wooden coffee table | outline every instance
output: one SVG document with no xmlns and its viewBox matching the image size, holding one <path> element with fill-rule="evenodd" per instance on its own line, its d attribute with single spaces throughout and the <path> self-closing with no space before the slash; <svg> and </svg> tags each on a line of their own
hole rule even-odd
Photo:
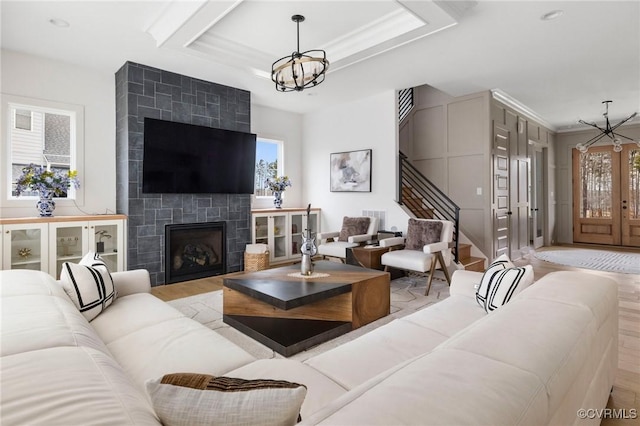
<svg viewBox="0 0 640 426">
<path fill-rule="evenodd" d="M 304 278 L 288 276 L 300 272 L 300 264 L 237 275 L 224 279 L 223 298 L 223 321 L 247 335 L 285 356 L 289 356 L 362 326 L 390 314 L 390 282 L 388 273 L 327 261 L 317 261 L 313 272 L 329 275 L 321 278 Z"/>
</svg>

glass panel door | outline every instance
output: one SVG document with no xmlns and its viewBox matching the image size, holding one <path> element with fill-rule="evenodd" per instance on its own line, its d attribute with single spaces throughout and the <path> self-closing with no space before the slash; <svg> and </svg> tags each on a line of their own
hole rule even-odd
<svg viewBox="0 0 640 426">
<path fill-rule="evenodd" d="M 119 254 L 118 250 L 119 238 L 118 225 L 114 223 L 102 223 L 96 222 L 95 226 L 90 226 L 90 230 L 92 234 L 93 245 L 88 249 L 93 250 L 101 256 L 110 271 L 118 271 L 122 268 L 119 267 Z"/>
<path fill-rule="evenodd" d="M 287 213 L 280 215 L 275 215 L 271 216 L 272 220 L 272 226 L 273 244 L 271 244 L 272 249 L 271 256 L 271 260 L 275 261 L 287 259 L 289 251 L 287 241 L 288 241 L 287 234 Z"/>
<path fill-rule="evenodd" d="M 50 224 L 50 229 L 53 234 L 51 242 L 52 268 L 55 264 L 55 277 L 59 277 L 64 262 L 78 263 L 82 259 L 87 243 L 86 238 L 88 226 L 86 222 L 67 222 L 65 223 L 54 223 Z"/>
<path fill-rule="evenodd" d="M 634 144 L 625 144 L 622 153 L 621 151 L 622 161 L 621 185 L 622 191 L 621 203 L 622 215 L 622 245 L 640 247 L 640 147 Z"/>
<path fill-rule="evenodd" d="M 5 257 L 3 264 L 4 269 L 21 269 L 36 270 L 48 272 L 48 264 L 46 252 L 47 232 L 47 224 L 36 224 L 32 225 L 4 225 L 4 242 L 3 253 Z"/>
<path fill-rule="evenodd" d="M 268 216 L 254 216 L 254 243 L 267 244 L 269 243 L 268 238 L 269 227 L 268 222 Z"/>
<path fill-rule="evenodd" d="M 591 147 L 587 153 L 580 153 L 577 149 L 573 149 L 573 163 L 574 177 L 573 181 L 574 207 L 574 242 L 609 244 L 615 245 L 620 244 L 620 156 L 613 152 L 612 146 Z"/>
<path fill-rule="evenodd" d="M 293 257 L 300 255 L 300 250 L 302 242 L 302 237 L 304 230 L 303 215 L 306 215 L 306 213 L 291 213 L 291 249 L 290 256 Z"/>
</svg>

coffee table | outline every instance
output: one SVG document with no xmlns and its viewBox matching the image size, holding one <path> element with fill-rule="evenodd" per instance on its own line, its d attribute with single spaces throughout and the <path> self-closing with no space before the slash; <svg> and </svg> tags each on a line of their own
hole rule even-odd
<svg viewBox="0 0 640 426">
<path fill-rule="evenodd" d="M 305 278 L 289 276 L 300 272 L 300 264 L 242 274 L 224 278 L 223 299 L 223 321 L 245 334 L 287 357 L 374 321 L 390 313 L 390 281 L 388 273 L 329 261 L 317 261 L 313 272 L 329 276 L 314 278 Z"/>
</svg>

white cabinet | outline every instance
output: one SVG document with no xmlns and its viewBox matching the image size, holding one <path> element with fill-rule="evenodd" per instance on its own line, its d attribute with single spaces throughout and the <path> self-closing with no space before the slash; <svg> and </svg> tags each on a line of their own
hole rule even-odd
<svg viewBox="0 0 640 426">
<path fill-rule="evenodd" d="M 29 218 L 1 219 L 0 224 L 2 228 L 2 269 L 31 269 L 45 271 L 58 279 L 63 262 L 78 262 L 88 251 L 94 251 L 99 253 L 112 272 L 126 270 L 126 215 L 108 215 L 104 216 L 62 216 L 50 218 Z"/>
<path fill-rule="evenodd" d="M 97 252 L 104 260 L 110 271 L 120 271 L 124 269 L 124 240 L 123 236 L 124 228 L 122 220 L 96 220 L 80 222 L 58 222 L 49 224 L 49 252 L 52 275 L 59 276 L 63 262 L 72 262 L 76 263 L 89 251 Z"/>
<path fill-rule="evenodd" d="M 2 225 L 2 269 L 27 269 L 48 272 L 49 268 L 47 249 L 48 227 L 46 223 L 22 223 L 18 224 L 6 224 Z"/>
<path fill-rule="evenodd" d="M 307 221 L 306 209 L 279 209 L 257 210 L 252 211 L 252 243 L 263 243 L 269 245 L 270 257 L 270 263 L 279 263 L 291 260 L 300 257 L 300 248 L 302 241 L 302 234 L 309 227 L 314 235 L 319 232 L 320 220 L 320 209 L 312 209 L 309 216 L 309 221 Z"/>
</svg>

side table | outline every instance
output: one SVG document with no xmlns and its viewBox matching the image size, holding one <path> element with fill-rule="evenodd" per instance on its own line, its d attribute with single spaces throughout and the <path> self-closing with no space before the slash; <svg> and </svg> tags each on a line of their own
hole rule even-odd
<svg viewBox="0 0 640 426">
<path fill-rule="evenodd" d="M 348 248 L 346 251 L 346 263 L 349 264 L 366 268 L 379 270 L 383 270 L 385 268 L 381 263 L 381 258 L 383 254 L 389 251 L 390 247 L 381 247 L 377 246 L 373 247 L 359 246 L 358 247 Z M 391 279 L 395 279 L 403 276 L 402 271 L 392 268 L 390 272 L 391 274 Z"/>
</svg>

